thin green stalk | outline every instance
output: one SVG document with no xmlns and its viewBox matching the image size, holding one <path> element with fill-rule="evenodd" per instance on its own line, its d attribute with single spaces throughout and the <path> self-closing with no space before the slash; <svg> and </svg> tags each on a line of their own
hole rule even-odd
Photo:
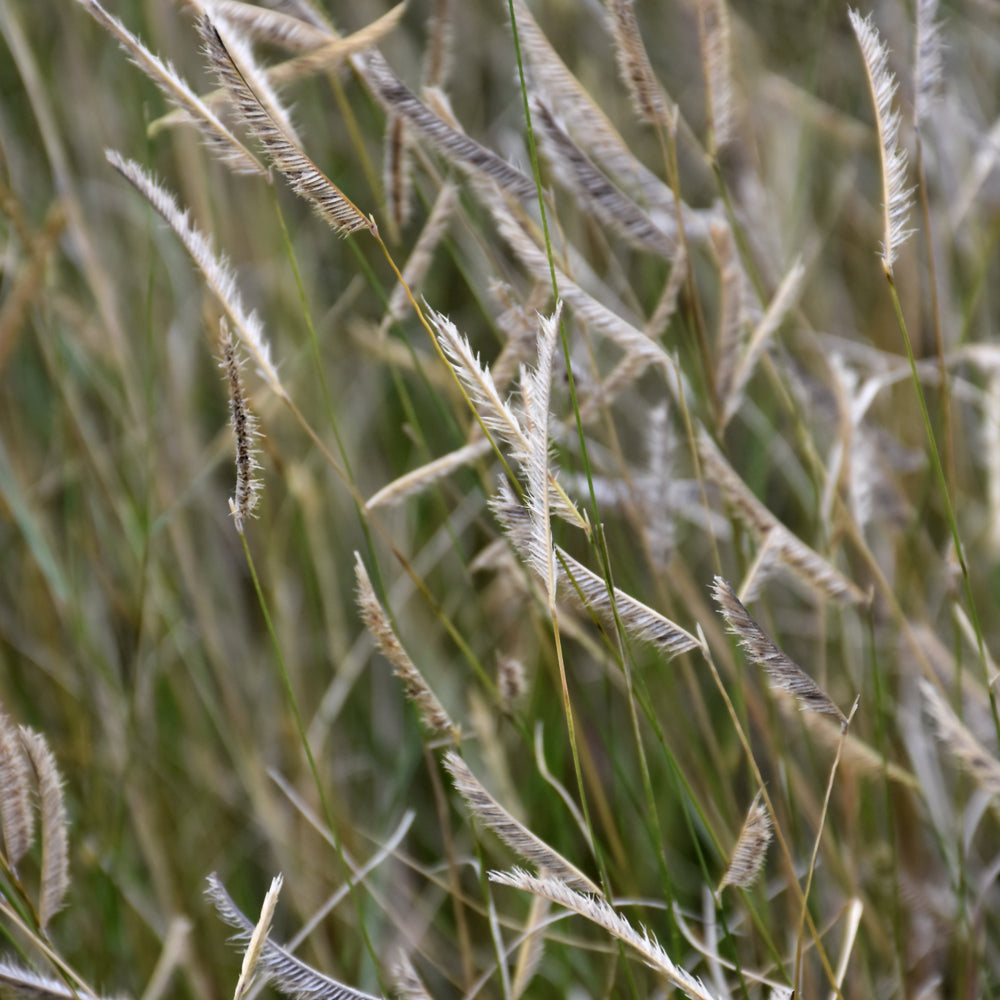
<svg viewBox="0 0 1000 1000">
<path fill-rule="evenodd" d="M 937 268 L 934 250 L 927 181 L 924 166 L 921 136 L 918 128 L 915 133 L 916 143 L 916 169 L 919 180 L 917 191 L 922 217 L 926 259 L 928 271 L 927 284 L 940 382 L 938 396 L 941 409 L 942 431 L 944 442 L 944 463 L 949 489 L 954 496 L 956 488 L 956 477 L 951 404 L 944 340 L 937 287 Z"/>
<path fill-rule="evenodd" d="M 279 673 L 286 695 L 289 707 L 292 711 L 301 744 L 305 753 L 322 809 L 323 815 L 348 885 L 357 918 L 358 927 L 370 957 L 381 989 L 385 993 L 388 989 L 383 981 L 377 952 L 367 929 L 361 904 L 360 894 L 351 877 L 351 871 L 346 859 L 342 841 L 335 825 L 332 811 L 308 738 L 306 729 L 281 646 L 244 532 L 239 532 L 239 536 L 260 608 L 273 648 Z"/>
<path fill-rule="evenodd" d="M 796 991 L 801 990 L 801 974 L 803 951 L 805 936 L 804 930 L 809 898 L 826 819 L 835 779 L 848 729 L 860 702 L 859 695 L 845 722 L 842 726 L 835 756 L 830 772 L 824 797 L 820 820 L 817 829 L 807 874 L 806 883 L 802 893 L 801 913 L 796 936 L 795 967 L 792 981 Z"/>
<path fill-rule="evenodd" d="M 996 736 L 1000 741 L 1000 716 L 989 674 L 989 664 L 982 631 L 972 589 L 970 576 L 944 469 L 938 448 L 915 358 L 891 269 L 886 268 L 886 275 L 897 320 L 904 342 L 912 379 L 918 399 L 934 470 L 945 506 L 947 519 L 960 568 L 971 621 L 975 632 L 980 662 L 982 667 L 984 684 L 989 700 Z"/>
<path fill-rule="evenodd" d="M 788 875 L 788 883 L 801 907 L 816 947 L 816 951 L 831 987 L 839 1000 L 845 1000 L 836 982 L 836 976 L 825 950 L 820 933 L 806 905 L 806 896 L 798 880 L 793 857 L 779 822 L 778 817 L 749 740 L 719 675 L 713 659 L 705 645 L 704 654 L 710 668 L 714 682 L 722 697 L 763 799 L 771 818 L 774 835 L 784 859 Z M 793 979 L 791 985 L 798 986 Z"/>
</svg>

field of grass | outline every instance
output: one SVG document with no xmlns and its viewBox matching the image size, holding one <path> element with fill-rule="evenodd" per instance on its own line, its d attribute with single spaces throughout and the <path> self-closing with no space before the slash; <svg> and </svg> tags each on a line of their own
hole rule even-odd
<svg viewBox="0 0 1000 1000">
<path fill-rule="evenodd" d="M 214 999 L 264 989 L 307 1000 L 377 997 L 983 997 L 1000 995 L 1000 722 L 995 697 L 1000 541 L 1000 9 L 994 0 L 798 4 L 736 0 L 449 0 L 204 3 L 131 0 L 0 2 L 0 444 L 0 929 L 0 995 Z M 227 918 L 247 940 L 273 876 L 284 875 L 269 936 L 244 985 Z M 63 899 L 58 792 L 38 747 L 48 742 L 63 778 L 70 886 Z M 22 849 L 37 784 L 41 824 Z"/>
</svg>

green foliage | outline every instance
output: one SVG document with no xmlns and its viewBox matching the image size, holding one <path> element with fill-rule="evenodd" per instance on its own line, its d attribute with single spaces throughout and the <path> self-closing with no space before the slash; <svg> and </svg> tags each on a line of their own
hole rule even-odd
<svg viewBox="0 0 1000 1000">
<path fill-rule="evenodd" d="M 270 179 L 232 175 L 187 127 L 163 122 L 171 106 L 77 2 L 0 5 L 0 554 L 0 697 L 10 717 L 44 732 L 63 773 L 70 819 L 70 897 L 49 929 L 31 923 L 32 875 L 2 866 L 0 921 L 14 951 L 83 991 L 213 999 L 234 988 L 238 964 L 202 891 L 213 870 L 252 921 L 273 874 L 285 874 L 273 938 L 285 942 L 320 913 L 295 955 L 339 981 L 388 995 L 405 951 L 435 996 L 659 996 L 666 987 L 754 998 L 795 983 L 798 995 L 990 995 L 1000 989 L 1000 899 L 994 886 L 997 776 L 995 565 L 1000 545 L 1000 353 L 991 338 L 997 323 L 996 44 L 985 6 L 937 14 L 946 58 L 939 93 L 917 127 L 911 109 L 920 71 L 901 4 L 878 3 L 870 26 L 889 46 L 900 89 L 872 102 L 861 50 L 843 11 L 830 5 L 637 2 L 634 13 L 668 109 L 643 122 L 619 73 L 610 16 L 631 4 L 580 5 L 512 2 L 517 38 L 502 4 L 412 2 L 379 45 L 391 70 L 432 110 L 424 121 L 361 54 L 285 87 L 303 151 L 376 228 L 340 239 L 273 169 Z M 218 354 L 220 303 L 163 219 L 106 162 L 107 147 L 154 173 L 231 263 L 244 304 L 259 313 L 286 399 L 246 364 L 247 401 L 260 423 L 261 507 L 238 534 L 229 515 L 234 448 Z M 679 973 L 644 951 L 590 897 L 571 920 L 559 905 L 490 882 L 487 872 L 527 863 L 470 814 L 441 761 L 454 748 L 507 814 L 592 879 L 624 918 L 653 932 Z M 187 10 L 123 1 L 111 12 L 204 95 L 216 86 Z M 716 890 L 758 792 L 776 832 L 758 884 Z M 889 110 L 896 109 L 916 207 L 893 231 L 893 262 L 881 264 L 882 204 L 905 194 L 882 166 Z M 403 119 L 413 211 L 396 227 L 384 174 L 387 107 Z M 418 678 L 407 677 L 384 635 L 379 656 L 356 608 L 355 552 Z M 849 719 L 849 728 L 801 709 L 770 669 L 781 654 Z M 739 650 L 712 599 L 716 574 L 731 582 L 764 639 Z M 399 478 L 484 439 L 493 443 L 385 505 L 365 502 Z M 432 689 L 461 732 L 431 733 L 393 673 Z M 431 310 L 450 318 L 487 371 L 448 364 Z M 413 269 L 414 253 L 446 183 L 458 191 L 424 268 Z M 384 4 L 329 2 L 328 15 L 345 35 L 387 13 Z M 554 356 L 540 358 L 539 318 L 554 314 L 553 274 L 564 306 Z M 538 201 L 496 190 L 505 162 L 539 184 Z M 265 950 L 264 969 L 285 993 L 299 966 Z M 686 653 L 664 653 L 664 620 L 691 634 Z M 502 658 L 521 664 L 524 690 L 507 699 Z M 465 134 L 501 159 L 470 166 Z M 256 54 L 271 67 L 295 54 L 264 41 Z M 391 850 L 348 891 L 344 886 L 398 832 Z M 439 47 L 450 52 L 450 74 L 428 81 Z M 607 583 L 589 592 L 574 559 Z M 495 380 L 496 396 L 476 395 L 475 378 Z M 550 391 L 547 428 L 531 407 Z M 76 972 L 44 960 L 42 940 Z M 560 157 L 559 127 L 579 148 Z M 257 152 L 251 129 L 224 119 Z M 572 93 L 557 56 L 582 84 Z"/>
</svg>

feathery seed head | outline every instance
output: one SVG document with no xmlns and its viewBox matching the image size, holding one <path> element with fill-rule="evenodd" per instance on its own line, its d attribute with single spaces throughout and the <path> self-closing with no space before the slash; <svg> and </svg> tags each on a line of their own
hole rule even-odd
<svg viewBox="0 0 1000 1000">
<path fill-rule="evenodd" d="M 888 66 L 888 50 L 875 29 L 871 15 L 864 18 L 853 8 L 849 8 L 848 15 L 860 47 L 874 105 L 881 157 L 883 200 L 883 242 L 880 256 L 887 275 L 891 277 L 900 246 L 914 230 L 905 228 L 913 198 L 913 187 L 907 187 L 907 153 L 899 144 L 900 113 L 892 108 L 892 101 L 897 88 L 897 82 Z"/>
</svg>

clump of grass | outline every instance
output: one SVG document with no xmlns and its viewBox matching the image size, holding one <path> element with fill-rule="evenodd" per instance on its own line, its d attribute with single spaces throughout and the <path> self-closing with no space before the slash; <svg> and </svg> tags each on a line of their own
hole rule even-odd
<svg viewBox="0 0 1000 1000">
<path fill-rule="evenodd" d="M 64 787 L 47 739 L 0 718 L 0 921 L 20 959 L 0 962 L 0 980 L 22 994 L 94 997 L 93 981 L 145 997 L 250 998 L 264 985 L 303 1000 L 408 996 L 686 995 L 690 997 L 990 995 L 1000 982 L 1000 910 L 993 884 L 998 764 L 992 593 L 998 498 L 996 374 L 991 123 L 1000 110 L 968 71 L 996 60 L 976 15 L 917 4 L 912 47 L 895 10 L 803 11 L 793 47 L 769 11 L 704 0 L 687 8 L 609 0 L 604 12 L 512 0 L 506 5 L 257 4 L 203 0 L 189 13 L 79 0 L 59 13 L 74 28 L 49 45 L 45 12 L 0 7 L 6 82 L 23 95 L 5 120 L 0 179 L 0 374 L 7 378 L 0 446 L 0 532 L 6 559 L 0 617 L 7 708 L 47 733 L 70 779 Z M 245 951 L 237 972 L 199 890 L 211 868 L 208 896 Z M 256 923 L 239 910 L 236 899 L 265 898 Z M 285 946 L 274 943 L 283 918 L 303 927 Z"/>
</svg>

